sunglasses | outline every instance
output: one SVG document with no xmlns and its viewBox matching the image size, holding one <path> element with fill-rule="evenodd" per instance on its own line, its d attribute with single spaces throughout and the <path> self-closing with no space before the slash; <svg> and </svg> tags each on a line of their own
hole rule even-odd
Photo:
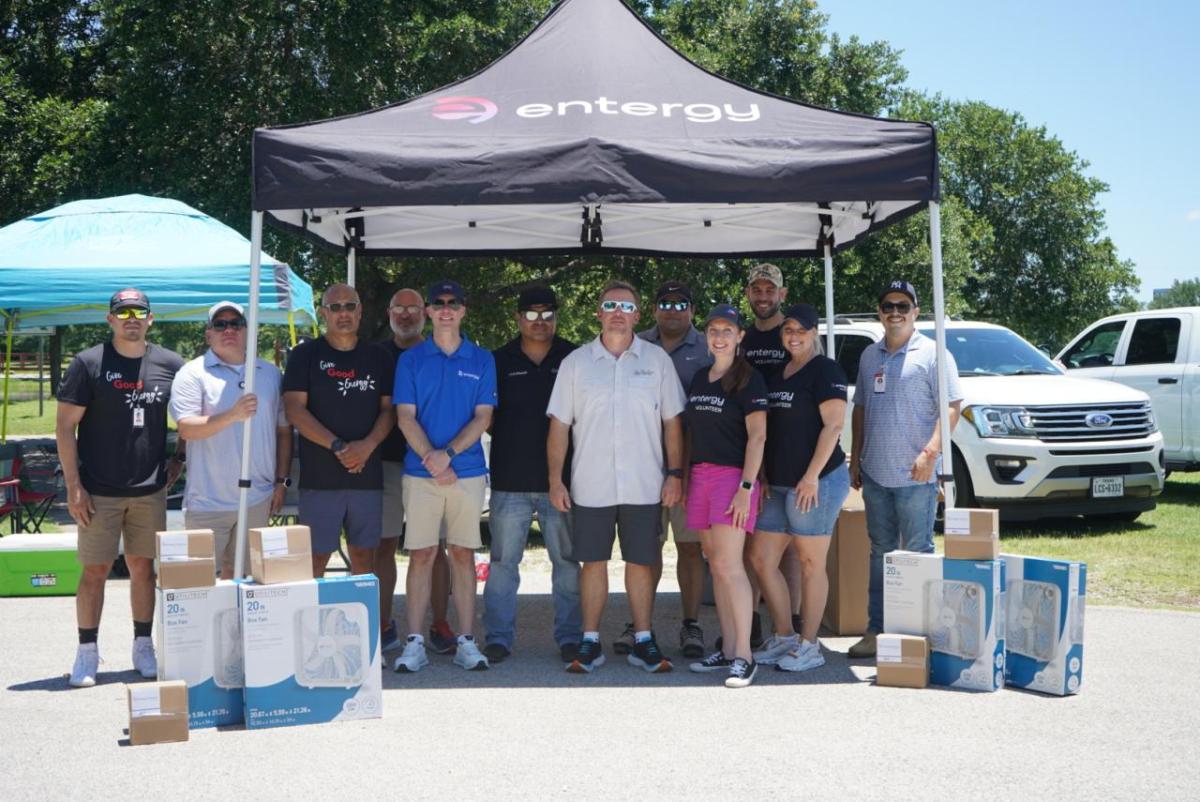
<svg viewBox="0 0 1200 802">
<path fill-rule="evenodd" d="M 658 301 L 657 306 L 660 311 L 668 311 L 683 312 L 688 310 L 691 305 L 689 301 L 681 300 L 679 301 Z"/>
<path fill-rule="evenodd" d="M 550 321 L 554 320 L 556 314 L 554 310 L 524 310 L 522 314 L 525 320 L 530 322 L 534 322 L 540 319 L 544 321 Z"/>
<path fill-rule="evenodd" d="M 149 312 L 147 309 L 127 307 L 119 309 L 112 313 L 115 318 L 121 320 L 127 320 L 131 319 L 144 320 L 148 318 Z"/>
<path fill-rule="evenodd" d="M 246 326 L 246 322 L 239 317 L 234 319 L 224 319 L 216 320 L 211 323 L 211 328 L 216 331 L 223 331 L 227 330 L 238 331 L 242 329 Z"/>
<path fill-rule="evenodd" d="M 350 312 L 357 310 L 359 306 L 359 302 L 350 302 L 338 303 L 334 303 L 324 304 L 322 305 L 331 312 L 338 313 L 343 311 Z"/>
<path fill-rule="evenodd" d="M 913 308 L 912 304 L 905 302 L 884 302 L 880 304 L 880 309 L 884 314 L 895 312 L 903 315 L 909 313 Z"/>
<path fill-rule="evenodd" d="M 416 315 L 421 311 L 422 307 L 418 305 L 393 305 L 388 308 L 393 312 L 404 312 L 410 315 Z"/>
<path fill-rule="evenodd" d="M 624 313 L 631 314 L 637 312 L 638 308 L 636 303 L 628 301 L 605 300 L 601 302 L 600 307 L 601 311 L 607 313 L 611 313 L 619 310 Z"/>
<path fill-rule="evenodd" d="M 456 311 L 463 308 L 463 303 L 456 299 L 449 300 L 439 299 L 434 299 L 429 302 L 429 307 L 436 309 L 447 308 L 453 311 Z"/>
</svg>

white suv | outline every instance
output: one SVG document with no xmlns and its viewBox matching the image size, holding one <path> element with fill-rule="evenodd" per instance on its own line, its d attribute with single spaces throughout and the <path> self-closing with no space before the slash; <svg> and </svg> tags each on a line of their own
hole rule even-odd
<svg viewBox="0 0 1200 802">
<path fill-rule="evenodd" d="M 1004 520 L 1024 520 L 1077 514 L 1129 521 L 1154 508 L 1164 482 L 1163 443 L 1146 393 L 1113 382 L 1067 376 L 1045 354 L 1005 327 L 986 323 L 946 320 L 947 346 L 957 362 L 963 394 L 963 417 L 952 437 L 957 506 L 979 506 L 999 509 Z M 835 323 L 836 358 L 853 384 L 863 350 L 883 338 L 883 328 L 875 315 L 837 316 Z M 921 319 L 916 326 L 924 335 L 934 338 L 934 322 Z M 847 424 L 843 447 L 849 450 L 850 428 Z"/>
</svg>

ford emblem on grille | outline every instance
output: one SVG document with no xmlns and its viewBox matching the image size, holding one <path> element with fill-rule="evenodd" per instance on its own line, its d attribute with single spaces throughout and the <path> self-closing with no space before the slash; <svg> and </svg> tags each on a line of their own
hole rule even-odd
<svg viewBox="0 0 1200 802">
<path fill-rule="evenodd" d="M 1111 426 L 1113 422 L 1112 416 L 1104 413 L 1090 413 L 1085 419 L 1085 423 L 1088 427 L 1098 429 L 1107 428 Z"/>
</svg>

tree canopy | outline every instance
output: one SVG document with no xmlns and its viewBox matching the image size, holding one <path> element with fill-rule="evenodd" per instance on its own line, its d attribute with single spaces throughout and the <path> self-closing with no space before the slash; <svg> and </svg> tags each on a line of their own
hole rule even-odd
<svg viewBox="0 0 1200 802">
<path fill-rule="evenodd" d="M 1190 306 L 1200 306 L 1200 278 L 1180 280 L 1173 281 L 1172 286 L 1161 293 L 1157 293 L 1148 305 L 1148 309 L 1161 309 Z"/>
</svg>

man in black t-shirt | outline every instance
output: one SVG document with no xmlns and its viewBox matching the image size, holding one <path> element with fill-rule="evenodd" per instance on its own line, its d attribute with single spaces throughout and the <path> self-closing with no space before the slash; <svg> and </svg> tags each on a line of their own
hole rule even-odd
<svg viewBox="0 0 1200 802">
<path fill-rule="evenodd" d="M 155 534 L 166 528 L 166 491 L 179 476 L 182 465 L 177 459 L 168 467 L 166 457 L 167 410 L 173 377 L 184 362 L 175 352 L 146 343 L 146 334 L 153 321 L 149 300 L 140 290 L 129 288 L 112 295 L 107 321 L 113 333 L 112 340 L 78 353 L 65 373 L 58 394 L 56 440 L 68 496 L 68 510 L 78 526 L 78 556 L 83 568 L 75 602 L 80 645 L 69 680 L 72 687 L 94 686 L 99 659 L 97 637 L 106 583 L 123 534 L 125 559 L 130 575 L 130 600 L 134 623 L 133 666 L 145 678 L 155 678 L 157 665 L 151 634 L 155 603 L 154 572 Z"/>
<path fill-rule="evenodd" d="M 787 296 L 787 290 L 784 284 L 781 270 L 773 264 L 764 263 L 751 267 L 745 291 L 746 297 L 754 316 L 754 325 L 749 328 L 743 339 L 742 348 L 747 360 L 762 373 L 764 379 L 768 379 L 789 358 L 781 343 L 780 332 L 783 322 L 781 307 Z"/>
<path fill-rule="evenodd" d="M 323 337 L 299 345 L 291 352 L 282 387 L 288 420 L 300 432 L 299 518 L 311 530 L 314 576 L 322 576 L 332 552 L 338 549 L 341 532 L 345 528 L 352 573 L 372 573 L 382 528 L 382 468 L 379 448 L 396 422 L 390 400 L 395 368 L 387 352 L 376 344 L 361 342 L 357 335 L 363 312 L 357 291 L 345 284 L 334 284 L 325 291 L 319 313 L 327 327 Z"/>
</svg>

